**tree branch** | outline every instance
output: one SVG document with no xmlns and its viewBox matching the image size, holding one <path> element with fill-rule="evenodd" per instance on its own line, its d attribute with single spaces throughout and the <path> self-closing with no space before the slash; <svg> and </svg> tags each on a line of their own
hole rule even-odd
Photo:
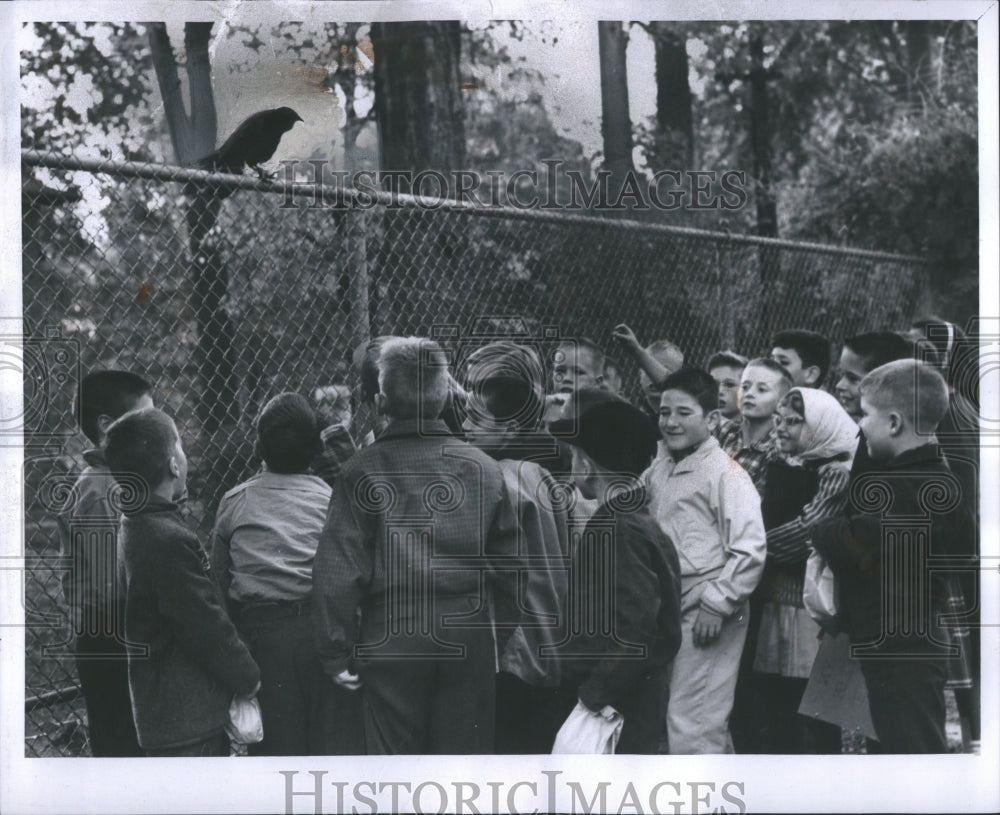
<svg viewBox="0 0 1000 815">
<path fill-rule="evenodd" d="M 164 22 L 146 23 L 153 63 L 164 105 L 167 122 L 176 161 L 180 164 L 186 164 L 192 150 L 192 125 L 185 109 L 177 65 Z"/>
</svg>

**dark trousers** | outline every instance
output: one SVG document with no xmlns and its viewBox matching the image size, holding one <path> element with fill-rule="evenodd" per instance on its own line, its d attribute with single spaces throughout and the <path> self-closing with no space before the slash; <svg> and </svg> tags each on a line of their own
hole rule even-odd
<svg viewBox="0 0 1000 815">
<path fill-rule="evenodd" d="M 181 747 L 145 751 L 145 755 L 149 757 L 224 757 L 229 755 L 230 751 L 228 735 L 223 732 L 205 740 Z"/>
<path fill-rule="evenodd" d="M 129 690 L 127 660 L 123 646 L 112 637 L 80 633 L 75 640 L 75 660 L 87 712 L 89 741 L 92 755 L 96 757 L 137 757 L 145 755 L 138 743 L 132 712 Z"/>
<path fill-rule="evenodd" d="M 842 752 L 841 730 L 838 726 L 802 715 L 798 711 L 808 680 L 754 672 L 750 680 L 754 687 L 755 696 L 761 706 L 759 712 L 759 754 L 838 754 Z"/>
<path fill-rule="evenodd" d="M 499 754 L 550 754 L 556 734 L 576 703 L 575 687 L 565 686 L 541 688 L 530 685 L 511 673 L 501 672 L 496 677 L 496 743 L 495 752 Z"/>
<path fill-rule="evenodd" d="M 257 756 L 296 755 L 347 755 L 363 753 L 361 706 L 359 695 L 338 686 L 324 674 L 315 650 L 309 603 L 276 603 L 244 607 L 236 612 L 239 629 L 261 671 L 261 689 L 258 695 L 265 738 L 260 743 L 248 745 L 250 754 Z"/>
<path fill-rule="evenodd" d="M 615 754 L 657 754 L 663 746 L 669 747 L 666 741 L 666 710 L 669 693 L 669 665 L 655 667 L 638 679 L 630 689 L 628 695 L 615 706 L 623 715 L 624 723 Z"/>
<path fill-rule="evenodd" d="M 463 653 L 456 655 L 443 650 L 440 654 L 427 655 L 436 648 L 429 637 L 400 635 L 384 640 L 380 655 L 359 660 L 357 669 L 363 683 L 362 692 L 366 749 L 369 754 L 492 754 L 494 749 L 495 681 L 495 655 L 493 635 L 489 629 L 452 629 L 439 632 L 440 639 L 458 645 Z M 380 642 L 380 637 L 366 638 L 366 642 Z"/>
<path fill-rule="evenodd" d="M 890 754 L 913 753 L 946 753 L 944 686 L 947 676 L 946 662 L 942 659 L 885 659 L 867 658 L 859 661 L 867 690 L 872 722 L 879 740 L 881 752 Z"/>
</svg>

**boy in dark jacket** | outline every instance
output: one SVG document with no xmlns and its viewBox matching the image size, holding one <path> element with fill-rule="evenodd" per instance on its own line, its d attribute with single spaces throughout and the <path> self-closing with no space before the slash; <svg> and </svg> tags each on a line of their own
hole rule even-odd
<svg viewBox="0 0 1000 815">
<path fill-rule="evenodd" d="M 106 456 L 109 468 L 123 490 L 119 569 L 125 592 L 125 633 L 129 642 L 146 648 L 146 655 L 129 655 L 129 686 L 139 743 L 149 756 L 227 756 L 229 743 L 225 731 L 230 703 L 234 695 L 252 697 L 259 689 L 259 670 L 224 609 L 218 590 L 210 578 L 208 557 L 195 535 L 185 526 L 176 503 L 186 491 L 187 462 L 174 422 L 160 410 L 150 409 L 126 414 L 107 429 Z"/>
<path fill-rule="evenodd" d="M 872 721 L 883 750 L 889 753 L 946 753 L 944 689 L 951 646 L 948 631 L 937 624 L 948 594 L 943 572 L 932 570 L 933 558 L 951 554 L 950 547 L 969 536 L 972 517 L 961 500 L 960 486 L 941 454 L 934 431 L 948 408 L 948 391 L 942 376 L 928 366 L 913 360 L 896 360 L 872 370 L 860 383 L 860 423 L 874 468 L 851 480 L 851 505 L 845 515 L 811 526 L 812 545 L 829 563 L 839 585 L 839 616 L 852 642 L 852 655 L 859 659 L 867 688 Z"/>
<path fill-rule="evenodd" d="M 576 685 L 579 701 L 597 716 L 608 705 L 623 715 L 624 724 L 616 753 L 656 754 L 664 732 L 670 665 L 681 643 L 680 566 L 676 549 L 650 512 L 648 494 L 639 477 L 656 453 L 657 429 L 640 410 L 603 390 L 578 391 L 574 403 L 578 415 L 552 423 L 552 433 L 563 436 L 573 445 L 573 474 L 583 496 L 601 503 L 584 528 L 571 533 L 571 562 L 568 601 L 569 638 L 555 649 L 565 658 L 564 673 Z"/>
</svg>

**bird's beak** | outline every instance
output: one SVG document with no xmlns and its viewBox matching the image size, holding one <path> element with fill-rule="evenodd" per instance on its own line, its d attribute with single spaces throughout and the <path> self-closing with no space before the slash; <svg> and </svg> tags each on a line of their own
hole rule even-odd
<svg viewBox="0 0 1000 815">
<path fill-rule="evenodd" d="M 295 121 L 296 121 L 304 122 L 304 118 L 303 120 L 302 117 L 297 114 L 296 113 Z"/>
</svg>

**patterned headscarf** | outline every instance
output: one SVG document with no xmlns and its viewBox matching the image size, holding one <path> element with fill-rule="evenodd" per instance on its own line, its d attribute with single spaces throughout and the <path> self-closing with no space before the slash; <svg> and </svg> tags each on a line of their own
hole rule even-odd
<svg viewBox="0 0 1000 815">
<path fill-rule="evenodd" d="M 785 399 L 796 392 L 803 401 L 805 421 L 800 438 L 800 451 L 795 456 L 803 461 L 831 458 L 846 454 L 852 459 L 858 445 L 858 426 L 832 395 L 819 389 L 802 387 L 791 389 Z"/>
</svg>

